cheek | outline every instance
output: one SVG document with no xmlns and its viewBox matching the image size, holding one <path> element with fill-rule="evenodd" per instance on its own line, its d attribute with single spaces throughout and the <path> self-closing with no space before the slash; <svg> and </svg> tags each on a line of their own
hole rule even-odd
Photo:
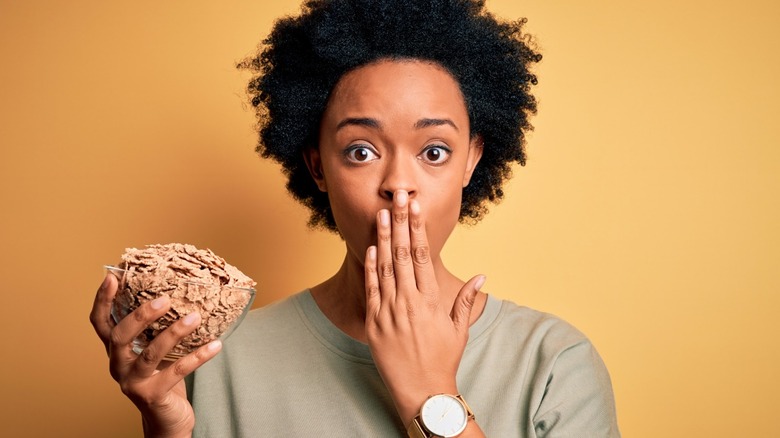
<svg viewBox="0 0 780 438">
<path fill-rule="evenodd" d="M 373 219 L 376 212 L 367 200 L 365 195 L 361 192 L 344 188 L 343 190 L 333 191 L 329 191 L 329 197 L 334 218 L 338 225 L 346 227 L 350 225 L 355 226 Z"/>
<path fill-rule="evenodd" d="M 431 191 L 428 196 L 421 200 L 421 205 L 426 222 L 426 231 L 432 251 L 440 251 L 456 225 L 460 214 L 460 210 L 462 195 L 462 191 L 458 185 L 448 184 L 441 184 L 438 190 Z"/>
<path fill-rule="evenodd" d="M 337 220 L 340 215 L 344 220 L 356 215 L 364 217 L 367 211 L 373 216 L 374 212 L 370 211 L 372 195 L 377 192 L 370 187 L 374 186 L 371 176 L 364 172 L 346 171 L 341 168 L 344 166 L 336 162 L 327 162 L 325 171 L 328 194 L 334 216 Z"/>
<path fill-rule="evenodd" d="M 339 230 L 346 243 L 356 252 L 363 252 L 375 239 L 375 218 L 380 207 L 373 199 L 377 197 L 367 191 L 366 184 L 350 184 L 344 181 L 340 181 L 334 186 L 329 185 L 328 194 L 334 219 Z"/>
</svg>

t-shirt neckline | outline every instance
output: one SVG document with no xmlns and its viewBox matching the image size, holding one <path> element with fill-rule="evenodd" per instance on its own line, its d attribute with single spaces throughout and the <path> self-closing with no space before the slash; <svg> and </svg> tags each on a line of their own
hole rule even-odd
<svg viewBox="0 0 780 438">
<path fill-rule="evenodd" d="M 366 363 L 373 363 L 373 361 L 368 344 L 359 341 L 346 334 L 332 323 L 319 308 L 312 296 L 311 290 L 307 289 L 295 296 L 295 304 L 303 321 L 314 335 L 327 347 L 336 353 L 350 360 Z M 499 315 L 501 307 L 501 301 L 488 294 L 485 306 L 481 315 L 469 329 L 469 338 L 467 346 L 475 341 L 489 328 Z"/>
</svg>

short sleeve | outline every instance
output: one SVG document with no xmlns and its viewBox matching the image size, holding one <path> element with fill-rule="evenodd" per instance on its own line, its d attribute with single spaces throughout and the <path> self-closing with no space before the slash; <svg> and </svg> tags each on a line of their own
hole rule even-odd
<svg viewBox="0 0 780 438">
<path fill-rule="evenodd" d="M 540 438 L 557 438 L 566 437 L 589 438 L 620 438 L 617 424 L 614 399 L 610 377 L 602 360 L 590 342 L 584 339 L 560 352 L 548 377 L 544 395 L 533 419 L 536 436 Z"/>
</svg>

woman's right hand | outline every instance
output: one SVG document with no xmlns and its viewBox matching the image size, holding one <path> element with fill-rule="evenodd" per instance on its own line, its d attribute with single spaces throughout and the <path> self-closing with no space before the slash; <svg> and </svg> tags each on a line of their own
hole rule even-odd
<svg viewBox="0 0 780 438">
<path fill-rule="evenodd" d="M 216 355 L 221 350 L 221 342 L 217 340 L 203 346 L 192 353 L 171 363 L 162 361 L 163 357 L 186 336 L 195 330 L 200 322 L 200 314 L 195 311 L 176 322 L 150 342 L 140 355 L 132 351 L 132 341 L 153 322 L 166 313 L 170 307 L 170 299 L 166 295 L 144 304 L 115 324 L 110 314 L 111 305 L 117 290 L 117 278 L 109 272 L 98 290 L 90 316 L 90 320 L 96 332 L 105 345 L 108 354 L 111 375 L 118 383 L 124 394 L 135 404 L 142 414 L 144 432 L 146 437 L 186 437 L 191 435 L 195 421 L 193 410 L 186 396 L 186 390 L 183 378 Z"/>
</svg>

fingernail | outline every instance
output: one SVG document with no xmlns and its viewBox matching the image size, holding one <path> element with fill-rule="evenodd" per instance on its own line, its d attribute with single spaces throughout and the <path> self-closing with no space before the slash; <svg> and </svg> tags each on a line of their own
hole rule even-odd
<svg viewBox="0 0 780 438">
<path fill-rule="evenodd" d="M 384 209 L 380 211 L 379 216 L 380 220 L 380 224 L 383 226 L 389 226 L 390 222 L 390 215 L 388 210 Z"/>
<path fill-rule="evenodd" d="M 404 190 L 397 190 L 393 198 L 397 201 L 397 205 L 400 207 L 405 207 L 407 203 L 408 199 L 408 193 Z"/>
<path fill-rule="evenodd" d="M 216 340 L 211 342 L 207 345 L 207 349 L 212 352 L 221 349 L 222 345 L 222 343 L 220 340 Z"/>
<path fill-rule="evenodd" d="M 409 207 L 412 214 L 417 215 L 420 213 L 420 208 L 419 203 L 415 200 L 411 200 L 409 204 L 411 205 Z"/>
<path fill-rule="evenodd" d="M 475 291 L 479 291 L 482 287 L 486 281 L 486 277 L 483 275 L 477 279 L 477 280 L 474 286 Z"/>
<path fill-rule="evenodd" d="M 368 249 L 368 257 L 370 261 L 374 261 L 376 258 L 376 247 L 372 245 Z"/>
<path fill-rule="evenodd" d="M 184 324 L 189 325 L 195 324 L 200 315 L 197 311 L 187 314 L 183 319 Z"/>
<path fill-rule="evenodd" d="M 168 298 L 165 294 L 153 300 L 150 304 L 153 309 L 158 310 L 164 307 Z"/>
</svg>

